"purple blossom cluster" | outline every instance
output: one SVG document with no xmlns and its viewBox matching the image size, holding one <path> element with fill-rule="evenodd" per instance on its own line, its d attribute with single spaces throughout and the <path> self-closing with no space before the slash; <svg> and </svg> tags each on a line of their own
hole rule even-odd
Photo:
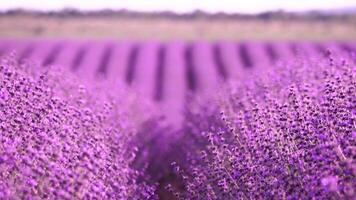
<svg viewBox="0 0 356 200">
<path fill-rule="evenodd" d="M 146 178 L 142 172 L 133 169 L 131 165 L 136 153 L 131 141 L 136 131 L 134 125 L 126 117 L 124 109 L 111 98 L 98 97 L 93 94 L 89 88 L 77 85 L 78 83 L 67 74 L 54 70 L 45 74 L 37 68 L 26 65 L 21 65 L 11 59 L 2 59 L 0 66 L 0 199 L 148 199 L 155 198 L 154 194 L 155 186 L 145 182 Z"/>
<path fill-rule="evenodd" d="M 172 163 L 173 170 L 182 178 L 185 188 L 178 188 L 173 184 L 168 184 L 166 189 L 171 192 L 179 199 L 203 199 L 207 200 L 220 199 L 355 199 L 356 193 L 356 126 L 355 122 L 356 110 L 356 70 L 354 62 L 330 56 L 326 59 L 316 62 L 300 60 L 288 65 L 278 66 L 266 73 L 255 75 L 251 79 L 237 83 L 230 84 L 223 93 L 213 100 L 205 100 L 198 103 L 199 109 L 190 109 L 187 114 L 185 131 L 186 135 L 182 140 L 183 149 L 187 151 L 188 159 L 187 163 L 182 162 Z"/>
</svg>

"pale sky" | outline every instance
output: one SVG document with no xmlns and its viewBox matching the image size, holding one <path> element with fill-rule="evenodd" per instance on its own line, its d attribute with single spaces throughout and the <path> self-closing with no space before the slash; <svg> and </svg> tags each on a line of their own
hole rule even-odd
<svg viewBox="0 0 356 200">
<path fill-rule="evenodd" d="M 120 9 L 124 8 L 129 10 L 140 11 L 172 11 L 181 13 L 194 11 L 194 10 L 198 9 L 210 12 L 217 12 L 222 11 L 226 12 L 255 13 L 272 10 L 282 9 L 286 11 L 301 11 L 318 9 L 325 10 L 351 7 L 356 8 L 356 0 L 245 0 L 241 1 L 237 0 L 0 0 L 0 10 L 4 10 L 16 8 L 20 8 L 42 10 L 56 10 L 66 8 L 75 8 L 83 10 L 93 10 L 109 8 L 114 9 Z"/>
</svg>

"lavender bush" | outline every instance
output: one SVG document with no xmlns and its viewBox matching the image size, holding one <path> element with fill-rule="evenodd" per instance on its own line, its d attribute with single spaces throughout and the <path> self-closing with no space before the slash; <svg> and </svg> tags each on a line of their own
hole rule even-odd
<svg viewBox="0 0 356 200">
<path fill-rule="evenodd" d="M 78 85 L 70 75 L 54 70 L 49 73 L 38 72 L 39 68 L 26 65 L 20 65 L 12 59 L 2 59 L 0 67 L 0 199 L 146 199 L 155 198 L 153 194 L 155 187 L 144 183 L 145 177 L 142 173 L 131 168 L 131 163 L 135 156 L 135 149 L 131 141 L 135 134 L 135 127 L 125 116 L 124 106 L 117 103 L 112 96 L 107 98 L 103 95 L 96 96 L 87 88 Z"/>
<path fill-rule="evenodd" d="M 189 149 L 189 164 L 179 163 L 172 163 L 173 168 L 182 178 L 185 184 L 184 192 L 180 191 L 173 185 L 167 185 L 167 189 L 173 193 L 179 199 L 313 199 L 354 199 L 356 195 L 356 126 L 355 122 L 356 106 L 356 78 L 355 63 L 330 57 L 326 60 L 312 61 L 297 61 L 287 66 L 283 65 L 275 68 L 267 73 L 253 76 L 248 80 L 238 83 L 231 84 L 227 91 L 214 100 L 207 103 L 200 103 L 199 109 L 191 109 L 187 115 L 186 135 L 182 140 L 185 145 L 182 149 Z"/>
</svg>

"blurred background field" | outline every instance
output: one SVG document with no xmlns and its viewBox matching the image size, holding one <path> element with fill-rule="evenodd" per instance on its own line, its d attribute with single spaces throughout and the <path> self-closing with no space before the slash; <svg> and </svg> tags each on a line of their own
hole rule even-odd
<svg viewBox="0 0 356 200">
<path fill-rule="evenodd" d="M 154 100 L 171 122 L 180 124 L 183 111 L 188 101 L 187 94 L 201 92 L 214 94 L 214 90 L 225 80 L 239 80 L 251 73 L 252 69 L 266 69 L 273 66 L 280 61 L 290 61 L 302 54 L 310 58 L 324 56 L 327 49 L 347 54 L 356 49 L 356 14 L 352 8 L 323 11 L 290 12 L 278 10 L 266 11 L 258 13 L 241 13 L 213 12 L 197 10 L 190 12 L 159 11 L 145 12 L 119 9 L 89 10 L 72 9 L 42 10 L 15 9 L 5 10 L 0 13 L 0 56 L 15 51 L 19 60 L 27 60 L 34 61 L 43 66 L 56 65 L 68 69 L 95 86 L 100 77 L 115 83 L 112 86 L 118 89 L 122 86 L 128 86 L 149 100 Z"/>
<path fill-rule="evenodd" d="M 351 13 L 343 14 L 329 14 L 314 12 L 303 14 L 296 14 L 281 12 L 270 12 L 254 15 L 212 14 L 201 12 L 196 12 L 189 14 L 159 13 L 146 13 L 123 11 L 109 11 L 87 12 L 83 13 L 75 10 L 65 10 L 62 12 L 32 12 L 19 10 L 8 12 L 3 12 L 0 16 L 0 37 L 4 38 L 104 38 L 121 39 L 150 40 L 154 39 L 161 40 L 273 40 L 312 40 L 316 41 L 335 40 L 352 40 L 356 39 L 356 14 Z"/>
</svg>

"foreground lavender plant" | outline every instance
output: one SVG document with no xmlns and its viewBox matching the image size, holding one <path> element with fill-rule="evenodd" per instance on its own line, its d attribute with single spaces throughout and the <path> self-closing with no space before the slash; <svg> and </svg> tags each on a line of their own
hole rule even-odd
<svg viewBox="0 0 356 200">
<path fill-rule="evenodd" d="M 103 103 L 99 97 L 93 95 L 83 87 L 78 87 L 75 82 L 67 83 L 74 80 L 65 79 L 66 74 L 49 74 L 37 73 L 28 66 L 21 66 L 11 59 L 2 61 L 0 65 L 0 199 L 148 199 L 153 197 L 154 188 L 143 183 L 138 183 L 137 178 L 143 175 L 129 167 L 135 155 L 134 149 L 130 142 L 135 133 L 134 127 L 122 115 L 123 107 L 110 101 Z"/>
<path fill-rule="evenodd" d="M 184 142 L 193 149 L 189 166 L 179 163 L 172 163 L 173 167 L 182 177 L 186 185 L 185 192 L 176 192 L 174 186 L 168 184 L 167 189 L 172 192 L 180 199 L 353 199 L 356 195 L 356 131 L 355 127 L 356 101 L 356 73 L 354 64 L 349 64 L 344 60 L 330 59 L 316 63 L 298 61 L 293 65 L 278 67 L 271 73 L 254 77 L 252 81 L 248 81 L 238 84 L 233 84 L 229 90 L 228 95 L 224 94 L 217 100 L 204 105 L 197 111 L 191 110 L 187 117 L 188 123 L 186 131 L 192 134 L 184 138 Z M 180 169 L 183 165 L 184 171 Z"/>
</svg>

